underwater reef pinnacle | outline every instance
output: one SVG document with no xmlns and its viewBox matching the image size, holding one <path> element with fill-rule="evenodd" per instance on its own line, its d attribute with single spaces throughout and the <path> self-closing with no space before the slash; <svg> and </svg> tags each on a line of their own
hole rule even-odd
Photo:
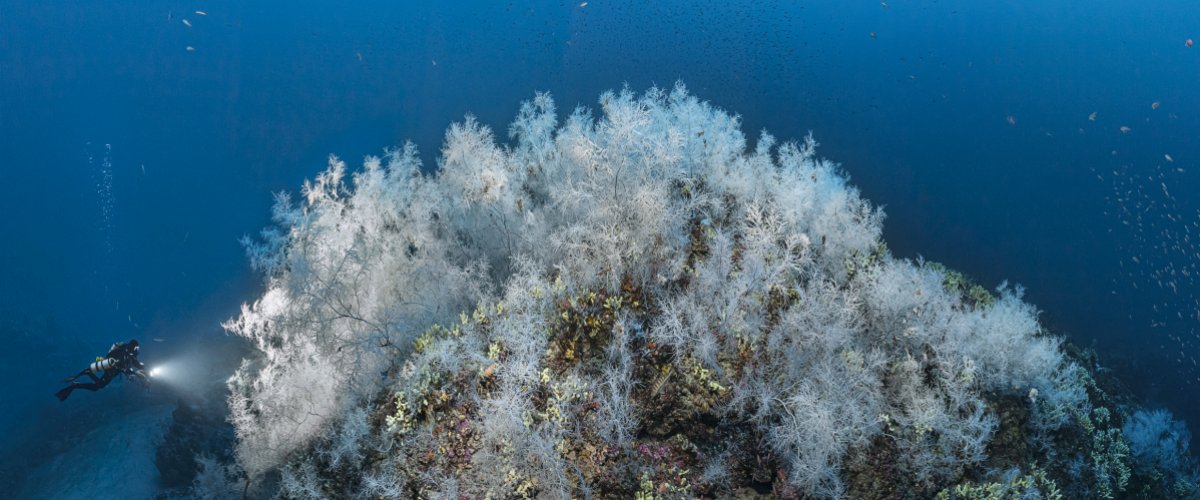
<svg viewBox="0 0 1200 500">
<path fill-rule="evenodd" d="M 447 129 L 437 168 L 426 173 L 412 144 L 369 158 L 356 173 L 331 156 L 328 169 L 304 184 L 300 199 L 278 194 L 273 225 L 245 243 L 252 265 L 264 275 L 265 293 L 224 326 L 257 347 L 229 382 L 229 418 L 237 434 L 233 461 L 207 457 L 191 492 L 198 498 L 928 498 L 1195 498 L 1197 477 L 1186 430 L 1165 411 L 1140 408 L 1106 385 L 1093 360 L 1045 329 L 1017 285 L 987 290 L 938 264 L 892 256 L 881 236 L 884 214 L 861 197 L 838 165 L 817 157 L 814 138 L 782 143 L 765 132 L 749 147 L 738 118 L 676 87 L 604 92 L 599 117 L 580 107 L 560 121 L 552 98 L 542 92 L 522 105 L 504 144 L 471 116 Z"/>
</svg>

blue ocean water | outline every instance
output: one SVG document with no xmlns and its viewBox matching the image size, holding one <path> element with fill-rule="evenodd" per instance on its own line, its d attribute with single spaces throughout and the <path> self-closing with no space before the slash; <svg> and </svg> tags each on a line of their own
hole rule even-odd
<svg viewBox="0 0 1200 500">
<path fill-rule="evenodd" d="M 1098 352 L 1139 395 L 1199 425 L 1197 354 L 1200 188 L 1200 51 L 1184 43 L 1200 36 L 1194 2 L 1092 2 L 1083 6 L 1051 2 L 683 2 L 358 2 L 348 5 L 272 2 L 38 2 L 10 0 L 0 7 L 0 186 L 0 326 L 8 344 L 0 432 L 7 480 L 16 481 L 20 471 L 62 461 L 88 432 L 173 400 L 169 391 L 145 392 L 128 381 L 60 403 L 51 397 L 61 382 L 117 340 L 141 339 L 145 362 L 203 358 L 202 345 L 224 341 L 219 325 L 258 289 L 237 239 L 268 224 L 272 192 L 295 190 L 334 154 L 351 163 L 411 139 L 432 169 L 446 125 L 471 113 L 503 135 L 521 100 L 549 90 L 564 113 L 576 105 L 592 106 L 599 92 L 626 84 L 636 90 L 683 81 L 695 95 L 740 114 L 751 141 L 761 128 L 789 140 L 813 131 L 823 156 L 840 162 L 867 198 L 886 208 L 885 236 L 896 255 L 943 262 L 992 287 L 1005 280 L 1022 284 L 1047 324 Z M 29 435 L 53 436 L 36 456 L 27 455 Z"/>
</svg>

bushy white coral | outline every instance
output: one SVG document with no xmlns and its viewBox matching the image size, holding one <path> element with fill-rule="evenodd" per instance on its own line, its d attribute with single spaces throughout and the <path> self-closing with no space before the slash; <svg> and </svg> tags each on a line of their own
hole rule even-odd
<svg viewBox="0 0 1200 500">
<path fill-rule="evenodd" d="M 1187 465 L 1189 444 L 1191 439 L 1191 434 L 1181 421 L 1175 420 L 1170 412 L 1164 409 L 1135 411 L 1127 420 L 1122 428 L 1123 436 L 1130 441 L 1130 452 L 1139 459 L 1139 463 L 1159 468 L 1168 473 L 1175 473 Z"/>
<path fill-rule="evenodd" d="M 432 390 L 474 412 L 460 423 L 472 466 L 453 477 L 424 476 L 425 490 L 500 496 L 516 491 L 565 498 L 587 488 L 564 451 L 565 441 L 586 431 L 565 408 L 595 405 L 605 446 L 626 447 L 644 422 L 635 403 L 634 346 L 661 346 L 672 354 L 648 389 L 654 395 L 682 362 L 722 404 L 711 411 L 757 428 L 787 469 L 787 482 L 812 496 L 844 495 L 843 459 L 885 438 L 901 452 L 900 465 L 924 482 L 953 479 L 957 468 L 981 461 L 997 421 L 983 404 L 982 391 L 1023 394 L 1034 387 L 1053 392 L 1062 363 L 1057 341 L 1041 335 L 1036 310 L 1005 287 L 991 305 L 970 304 L 943 285 L 944 271 L 889 256 L 880 239 L 883 214 L 863 200 L 835 164 L 815 157 L 815 140 L 779 144 L 765 132 L 749 152 L 737 117 L 701 102 L 679 84 L 672 90 L 606 92 L 600 99 L 603 118 L 577 108 L 560 127 L 552 99 L 543 93 L 524 105 L 509 131 L 515 146 L 498 145 L 490 128 L 470 118 L 448 130 L 437 174 L 422 174 L 412 146 L 370 159 L 348 187 L 340 160 L 304 188 L 305 204 L 294 207 L 281 195 L 274 228 L 248 247 L 256 266 L 267 272 L 267 294 L 226 327 L 255 341 L 264 357 L 246 365 L 231 382 L 239 459 L 252 477 L 279 466 L 323 433 L 337 442 L 359 442 L 363 415 L 343 416 L 382 390 L 400 391 L 404 416 L 415 415 Z M 636 314 L 607 302 L 613 322 L 593 366 L 549 368 L 552 329 L 569 320 L 581 297 L 600 290 L 616 295 L 632 289 L 653 301 Z M 431 373 L 476 373 L 491 389 L 449 396 L 464 383 L 420 378 Z M 291 464 L 283 477 L 286 491 L 307 495 L 313 487 L 310 466 Z M 393 492 L 403 481 L 378 468 L 364 472 L 363 489 Z M 431 421 L 425 431 L 379 437 L 401 449 L 431 439 Z M 454 328 L 451 334 L 431 335 L 412 342 L 435 323 Z M 384 389 L 383 371 L 397 372 L 405 385 Z M 326 460 L 354 457 L 357 449 L 332 447 Z M 718 463 L 705 476 L 723 477 Z"/>
</svg>

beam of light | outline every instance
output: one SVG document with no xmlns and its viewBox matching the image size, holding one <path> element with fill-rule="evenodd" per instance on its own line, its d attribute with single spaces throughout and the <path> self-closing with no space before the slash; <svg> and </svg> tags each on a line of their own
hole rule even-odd
<svg viewBox="0 0 1200 500">
<path fill-rule="evenodd" d="M 161 366 L 155 366 L 150 370 L 149 375 L 151 377 L 158 377 L 162 375 L 163 374 L 163 370 Z"/>
</svg>

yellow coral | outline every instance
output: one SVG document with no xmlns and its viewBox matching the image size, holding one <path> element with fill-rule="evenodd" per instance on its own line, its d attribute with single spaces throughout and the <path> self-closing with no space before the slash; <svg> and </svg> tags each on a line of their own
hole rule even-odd
<svg viewBox="0 0 1200 500">
<path fill-rule="evenodd" d="M 389 431 L 402 436 L 413 428 L 413 423 L 406 404 L 403 398 L 403 394 L 398 391 L 395 395 L 397 406 L 396 412 L 392 415 L 386 416 L 386 421 Z"/>
<path fill-rule="evenodd" d="M 489 344 L 487 357 L 492 360 L 498 360 L 500 355 L 503 351 L 504 348 L 502 343 L 498 342 L 493 342 Z"/>
</svg>

